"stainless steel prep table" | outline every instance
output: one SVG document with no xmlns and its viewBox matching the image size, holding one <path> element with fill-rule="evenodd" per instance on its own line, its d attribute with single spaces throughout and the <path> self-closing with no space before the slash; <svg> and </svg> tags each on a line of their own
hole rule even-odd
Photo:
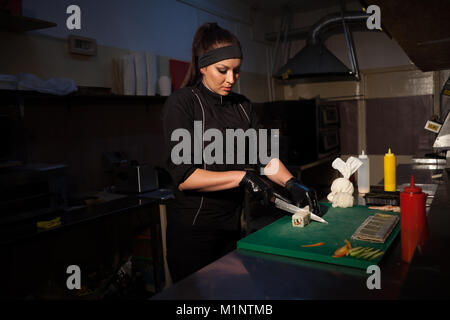
<svg viewBox="0 0 450 320">
<path fill-rule="evenodd" d="M 47 230 L 36 229 L 36 222 L 38 217 L 10 225 L 1 225 L 0 230 L 0 250 L 5 261 L 0 267 L 2 276 L 3 290 L 0 295 L 13 293 L 23 277 L 17 270 L 18 263 L 15 257 L 19 257 L 24 247 L 33 246 L 40 256 L 38 260 L 34 260 L 30 257 L 21 257 L 20 261 L 25 260 L 32 266 L 27 276 L 34 275 L 34 270 L 39 265 L 49 272 L 53 272 L 55 258 L 60 260 L 62 256 L 71 256 L 71 249 L 76 249 L 77 257 L 88 248 L 73 246 L 73 242 L 81 236 L 79 231 L 82 226 L 92 225 L 98 226 L 106 220 L 115 217 L 129 217 L 132 225 L 142 227 L 149 226 L 151 231 L 151 248 L 153 253 L 155 292 L 162 291 L 163 281 L 163 263 L 161 229 L 159 206 L 165 200 L 145 198 L 139 198 L 135 196 L 127 196 L 119 199 L 81 208 L 66 212 L 62 211 L 57 213 L 61 218 L 61 225 Z M 26 287 L 22 291 L 26 291 L 30 289 Z M 41 277 L 36 272 L 35 277 Z M 65 270 L 60 271 L 64 274 Z M 21 290 L 18 294 L 22 294 Z"/>
<path fill-rule="evenodd" d="M 443 178 L 439 181 L 424 181 L 425 187 L 431 183 L 438 185 L 431 207 L 427 211 L 427 219 L 431 238 L 420 250 L 416 250 L 414 258 L 410 264 L 402 263 L 401 258 L 401 243 L 399 235 L 379 265 L 381 270 L 381 289 L 368 290 L 366 283 L 370 274 L 362 270 L 346 267 L 249 251 L 237 250 L 230 253 L 169 288 L 154 296 L 154 300 L 177 299 L 203 299 L 226 300 L 241 299 L 246 300 L 261 299 L 384 299 L 421 298 L 450 298 L 450 258 L 448 245 L 450 241 L 450 190 L 449 173 L 448 169 L 443 171 Z M 431 172 L 416 172 L 428 168 L 419 168 L 413 165 L 401 167 L 397 176 L 399 184 L 407 183 L 411 173 L 431 176 Z M 417 179 L 417 184 L 423 182 Z"/>
</svg>

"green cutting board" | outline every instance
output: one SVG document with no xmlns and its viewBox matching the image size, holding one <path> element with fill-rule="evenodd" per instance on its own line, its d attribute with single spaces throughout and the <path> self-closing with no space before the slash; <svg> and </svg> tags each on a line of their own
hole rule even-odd
<svg viewBox="0 0 450 320">
<path fill-rule="evenodd" d="M 375 243 L 364 241 L 352 240 L 351 237 L 360 225 L 364 222 L 366 218 L 380 211 L 370 209 L 366 206 L 356 206 L 349 208 L 334 208 L 328 203 L 321 203 L 322 212 L 327 212 L 322 216 L 329 224 L 312 221 L 306 226 L 302 228 L 292 226 L 291 216 L 286 216 L 238 241 L 237 244 L 238 249 L 244 249 L 291 257 L 359 268 L 364 269 L 371 265 L 378 264 L 384 255 L 372 260 L 367 260 L 346 256 L 339 258 L 333 258 L 335 250 L 345 245 L 344 239 L 349 240 L 353 247 L 372 247 L 376 249 L 380 249 L 386 253 L 387 250 L 400 231 L 400 222 L 396 225 L 385 243 Z M 302 247 L 302 245 L 307 245 L 312 244 L 325 241 L 325 245 L 316 247 Z M 385 212 L 381 213 L 399 215 L 399 213 Z"/>
</svg>

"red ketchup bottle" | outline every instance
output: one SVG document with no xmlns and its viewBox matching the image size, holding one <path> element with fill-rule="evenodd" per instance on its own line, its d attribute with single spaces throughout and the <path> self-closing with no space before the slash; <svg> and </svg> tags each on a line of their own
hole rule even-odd
<svg viewBox="0 0 450 320">
<path fill-rule="evenodd" d="M 422 192 L 422 189 L 414 185 L 414 176 L 411 176 L 410 186 L 404 188 L 400 195 L 401 216 L 401 238 L 402 260 L 408 263 L 411 261 L 416 247 L 424 233 L 426 225 L 426 194 Z"/>
</svg>

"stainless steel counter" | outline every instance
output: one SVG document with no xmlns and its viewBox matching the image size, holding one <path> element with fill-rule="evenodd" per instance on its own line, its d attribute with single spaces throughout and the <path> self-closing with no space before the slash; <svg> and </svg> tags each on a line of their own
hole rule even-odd
<svg viewBox="0 0 450 320">
<path fill-rule="evenodd" d="M 430 180 L 422 178 L 431 174 L 428 169 L 424 172 L 416 170 L 424 170 L 411 165 L 400 168 L 398 179 L 399 184 L 407 183 L 411 173 L 417 174 L 416 182 L 425 186 L 436 185 L 428 188 L 431 196 L 435 190 L 434 197 L 427 214 L 427 218 L 430 237 L 425 245 L 417 249 L 411 263 L 407 264 L 401 261 L 401 245 L 400 236 L 395 240 L 379 265 L 381 272 L 381 289 L 368 289 L 366 283 L 370 275 L 364 270 L 256 252 L 241 250 L 235 250 L 152 298 L 156 300 L 167 299 L 198 299 L 239 300 L 268 299 L 272 300 L 283 299 L 384 299 L 419 298 L 450 298 L 450 257 L 448 244 L 450 239 L 450 193 L 449 172 L 441 169 L 443 176 L 440 180 Z"/>
</svg>

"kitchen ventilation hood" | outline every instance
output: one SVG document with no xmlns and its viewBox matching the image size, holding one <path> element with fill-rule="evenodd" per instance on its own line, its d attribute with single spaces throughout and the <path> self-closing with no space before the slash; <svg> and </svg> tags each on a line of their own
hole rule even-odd
<svg viewBox="0 0 450 320">
<path fill-rule="evenodd" d="M 347 25 L 350 23 L 357 24 L 366 21 L 368 16 L 366 13 L 342 13 L 335 13 L 324 17 L 311 27 L 308 33 L 306 46 L 302 49 L 284 65 L 273 74 L 274 78 L 285 80 L 294 79 L 302 79 L 306 82 L 331 81 L 359 81 L 359 71 L 352 37 Z M 345 35 L 349 58 L 352 69 L 350 69 L 330 51 L 326 47 L 323 43 L 325 39 L 324 36 L 327 30 L 336 29 L 336 25 L 341 28 Z"/>
<path fill-rule="evenodd" d="M 307 78 L 314 80 L 313 78 L 320 78 L 323 82 L 325 76 L 327 80 L 339 79 L 340 80 L 356 80 L 352 71 L 326 48 L 322 43 L 312 43 L 307 45 L 301 50 L 273 75 L 276 78 L 285 79 Z"/>
</svg>

